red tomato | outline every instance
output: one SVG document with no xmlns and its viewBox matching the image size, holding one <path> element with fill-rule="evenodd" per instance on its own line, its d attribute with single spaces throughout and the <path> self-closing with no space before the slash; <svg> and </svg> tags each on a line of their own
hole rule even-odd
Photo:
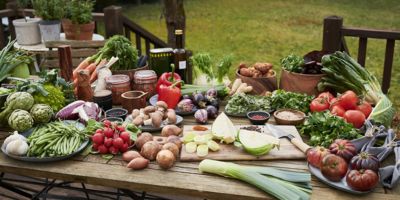
<svg viewBox="0 0 400 200">
<path fill-rule="evenodd" d="M 364 113 L 358 110 L 349 110 L 345 112 L 344 116 L 343 116 L 346 122 L 353 124 L 354 127 L 357 128 L 361 128 L 364 123 L 366 118 L 365 117 Z"/>
<path fill-rule="evenodd" d="M 329 102 L 331 106 L 336 105 L 338 100 L 338 99 L 334 97 L 335 98 L 332 98 Z"/>
<path fill-rule="evenodd" d="M 364 101 L 362 103 L 357 106 L 357 110 L 358 110 L 364 113 L 365 117 L 368 118 L 368 117 L 372 111 L 372 107 L 368 102 Z"/>
<path fill-rule="evenodd" d="M 328 148 L 327 150 L 326 148 L 319 146 L 313 148 L 308 150 L 307 153 L 307 160 L 309 163 L 310 164 L 315 167 L 320 168 L 321 161 L 325 155 L 329 154 Z"/>
<path fill-rule="evenodd" d="M 319 112 L 329 109 L 329 103 L 327 99 L 325 98 L 321 98 L 319 97 L 315 99 L 311 102 L 310 106 L 310 110 L 313 112 Z"/>
<path fill-rule="evenodd" d="M 349 90 L 342 94 L 338 99 L 338 105 L 341 105 L 345 110 L 349 110 L 356 109 L 357 105 L 358 101 L 359 103 L 359 98 L 357 96 L 354 92 Z"/>
<path fill-rule="evenodd" d="M 330 92 L 322 92 L 324 93 L 320 93 L 317 98 L 324 98 L 328 100 L 329 103 L 334 97 Z"/>
<path fill-rule="evenodd" d="M 345 113 L 346 112 L 344 108 L 343 108 L 339 105 L 335 105 L 333 106 L 332 106 L 330 110 L 332 114 L 338 116 L 343 117 Z"/>
<path fill-rule="evenodd" d="M 348 174 L 346 178 L 346 181 L 349 186 L 353 189 L 360 191 L 367 191 L 373 189 L 377 184 L 379 180 L 377 173 L 371 170 L 365 170 L 361 169 L 363 170 L 351 170 Z"/>
<path fill-rule="evenodd" d="M 348 169 L 348 166 L 346 162 L 343 158 L 333 154 L 328 154 L 322 159 L 321 164 L 321 172 L 323 176 L 332 181 L 337 182 L 341 180 L 346 174 Z"/>
</svg>

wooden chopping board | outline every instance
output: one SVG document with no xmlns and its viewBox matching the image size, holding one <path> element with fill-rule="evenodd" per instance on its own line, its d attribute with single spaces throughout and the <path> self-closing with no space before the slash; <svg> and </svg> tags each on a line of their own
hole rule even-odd
<svg viewBox="0 0 400 200">
<path fill-rule="evenodd" d="M 224 144 L 220 143 L 220 150 L 216 152 L 209 151 L 209 154 L 205 157 L 199 157 L 194 153 L 188 153 L 185 151 L 185 147 L 183 144 L 182 147 L 180 157 L 180 161 L 200 161 L 204 159 L 225 160 L 237 161 L 260 160 L 274 160 L 297 159 L 305 159 L 306 155 L 291 143 L 285 138 L 281 138 L 280 141 L 280 146 L 279 150 L 276 148 L 272 149 L 268 154 L 261 156 L 254 156 L 249 154 L 239 147 L 237 147 L 232 144 Z M 211 126 L 204 126 L 210 129 L 206 131 L 193 131 L 192 125 L 185 125 L 183 128 L 183 135 L 192 132 L 196 134 L 206 134 L 211 133 Z M 285 131 L 302 140 L 297 130 L 294 126 L 279 126 L 279 128 Z M 271 135 L 265 126 L 259 126 L 263 133 Z M 238 129 L 243 126 L 236 126 L 237 130 Z"/>
</svg>

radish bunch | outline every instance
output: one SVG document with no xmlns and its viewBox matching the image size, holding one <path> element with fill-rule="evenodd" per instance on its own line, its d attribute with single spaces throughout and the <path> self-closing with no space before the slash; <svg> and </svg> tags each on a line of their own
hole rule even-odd
<svg viewBox="0 0 400 200">
<path fill-rule="evenodd" d="M 101 154 L 106 154 L 110 153 L 115 155 L 119 153 L 123 153 L 127 151 L 131 145 L 130 133 L 126 131 L 124 126 L 118 125 L 107 120 L 103 122 L 104 127 L 101 129 L 97 129 L 95 133 L 91 138 L 93 145 L 93 150 L 97 151 Z"/>
</svg>

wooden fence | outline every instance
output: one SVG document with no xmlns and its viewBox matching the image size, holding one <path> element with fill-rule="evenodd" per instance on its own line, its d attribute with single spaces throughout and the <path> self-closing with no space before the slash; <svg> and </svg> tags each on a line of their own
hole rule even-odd
<svg viewBox="0 0 400 200">
<path fill-rule="evenodd" d="M 400 32 L 398 31 L 379 30 L 348 27 L 343 27 L 343 18 L 336 16 L 329 16 L 324 19 L 323 32 L 323 50 L 330 52 L 333 52 L 338 50 L 343 51 L 349 52 L 345 40 L 345 36 L 354 37 L 359 37 L 358 56 L 357 61 L 363 66 L 365 66 L 366 54 L 367 46 L 367 42 L 369 38 L 380 39 L 386 40 L 386 46 L 384 64 L 382 83 L 382 89 L 384 93 L 387 93 L 390 87 L 391 78 L 393 62 L 395 45 L 395 41 L 400 39 Z"/>
</svg>

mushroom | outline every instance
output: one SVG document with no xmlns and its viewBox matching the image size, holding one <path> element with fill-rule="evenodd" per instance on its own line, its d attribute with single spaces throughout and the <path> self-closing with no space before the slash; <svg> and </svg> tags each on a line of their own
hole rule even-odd
<svg viewBox="0 0 400 200">
<path fill-rule="evenodd" d="M 145 107 L 143 111 L 145 115 L 149 115 L 149 114 L 154 112 L 158 109 L 154 106 L 148 106 L 146 107 Z"/>
<path fill-rule="evenodd" d="M 132 112 L 131 117 L 132 115 L 132 119 L 134 119 L 138 116 L 140 115 L 140 110 L 138 109 L 134 109 Z"/>
<path fill-rule="evenodd" d="M 157 112 L 153 112 L 155 113 L 150 113 L 150 119 L 148 119 L 144 121 L 144 125 L 148 125 L 152 126 L 156 128 L 159 128 L 161 126 L 162 120 L 162 115 L 161 115 Z"/>
<path fill-rule="evenodd" d="M 177 119 L 176 115 L 175 110 L 171 109 L 168 109 L 167 116 L 167 123 L 170 124 L 175 124 L 177 120 Z"/>
<path fill-rule="evenodd" d="M 137 117 L 133 119 L 132 123 L 137 126 L 142 125 L 144 121 L 142 117 L 141 116 L 137 116 Z"/>
<path fill-rule="evenodd" d="M 168 106 L 166 102 L 162 101 L 158 101 L 157 100 L 156 105 L 158 108 L 163 108 L 165 110 L 169 109 L 168 108 Z"/>
</svg>

